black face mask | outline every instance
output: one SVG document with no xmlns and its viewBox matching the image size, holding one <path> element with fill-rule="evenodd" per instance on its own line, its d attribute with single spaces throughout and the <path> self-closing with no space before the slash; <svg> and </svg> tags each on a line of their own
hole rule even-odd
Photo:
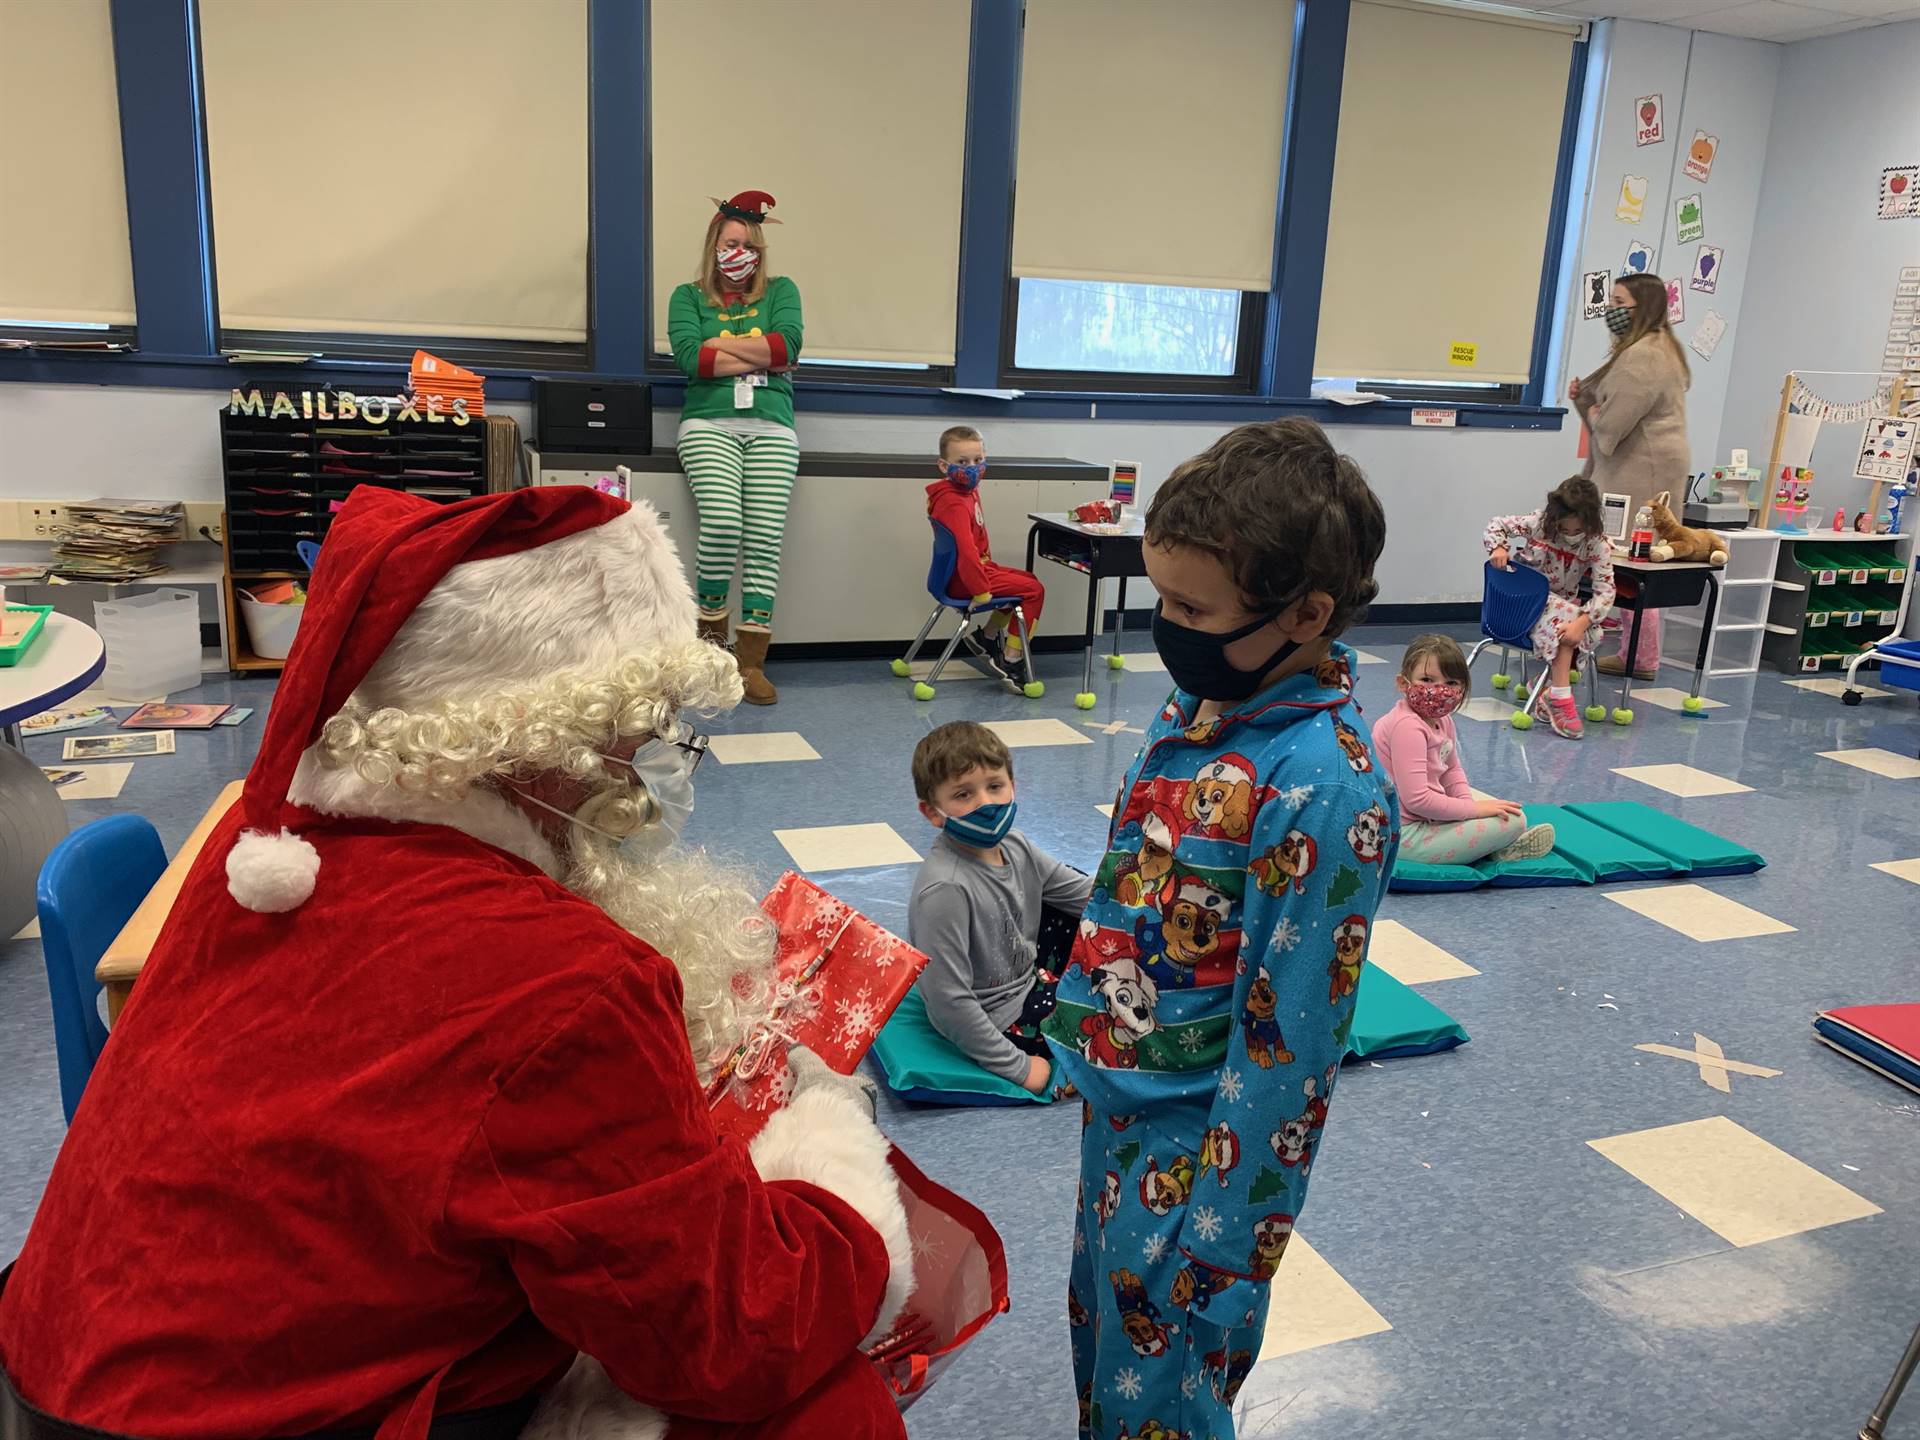
<svg viewBox="0 0 1920 1440">
<path fill-rule="evenodd" d="M 1284 640 L 1266 660 L 1252 670 L 1243 670 L 1226 661 L 1224 647 L 1255 633 L 1283 612 L 1275 611 L 1228 633 L 1212 633 L 1184 626 L 1167 619 L 1162 605 L 1155 610 L 1152 625 L 1154 645 L 1177 687 L 1203 700 L 1238 701 L 1253 696 L 1266 674 L 1301 648 L 1298 642 Z"/>
</svg>

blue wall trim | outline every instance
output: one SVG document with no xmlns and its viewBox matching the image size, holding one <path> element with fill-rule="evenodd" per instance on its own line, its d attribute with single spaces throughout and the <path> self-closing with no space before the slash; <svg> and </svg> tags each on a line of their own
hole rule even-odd
<svg viewBox="0 0 1920 1440">
<path fill-rule="evenodd" d="M 201 96 L 197 12 L 192 0 L 110 0 L 138 340 L 143 350 L 207 358 L 217 354 L 217 311 L 214 294 L 211 208 Z M 103 369 L 95 375 L 100 381 L 118 373 Z"/>
<path fill-rule="evenodd" d="M 1024 0 L 975 0 L 972 15 L 960 253 L 955 385 L 992 389 L 1000 384 L 1001 346 L 1011 248 Z"/>
<path fill-rule="evenodd" d="M 1303 0 L 1297 11 L 1288 98 L 1275 253 L 1273 303 L 1269 308 L 1267 341 L 1261 373 L 1261 389 L 1266 395 L 1307 394 L 1311 388 L 1334 176 L 1337 135 L 1349 17 L 1349 0 Z"/>
<path fill-rule="evenodd" d="M 1567 233 L 1569 204 L 1579 138 L 1589 43 L 1580 39 L 1572 47 L 1554 189 L 1543 258 L 1528 381 L 1522 392 L 1524 404 L 1541 406 L 1551 367 L 1556 328 L 1557 301 L 1567 292 L 1562 275 L 1562 261 Z"/>
<path fill-rule="evenodd" d="M 646 218 L 650 197 L 650 0 L 589 0 L 589 208 L 588 276 L 590 353 L 592 369 L 605 376 L 639 377 L 646 368 L 652 324 L 649 308 L 651 262 Z"/>
</svg>

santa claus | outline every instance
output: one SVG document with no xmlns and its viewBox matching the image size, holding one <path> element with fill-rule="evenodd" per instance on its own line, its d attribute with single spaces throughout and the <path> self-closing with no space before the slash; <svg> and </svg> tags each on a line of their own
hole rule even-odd
<svg viewBox="0 0 1920 1440">
<path fill-rule="evenodd" d="M 695 637 L 695 604 L 656 515 L 582 488 L 557 488 L 438 505 L 380 490 L 358 490 L 335 519 L 245 793 L 194 866 L 88 1089 L 0 1303 L 0 1430 L 10 1436 L 281 1437 L 508 1440 L 528 1426 L 545 1437 L 904 1436 L 893 1400 L 859 1347 L 895 1319 L 912 1284 L 905 1214 L 865 1090 L 801 1054 L 792 1101 L 748 1148 L 715 1138 L 701 1084 L 762 1015 L 774 938 L 743 878 L 673 846 L 702 746 L 683 717 L 740 700 L 735 662 Z"/>
</svg>

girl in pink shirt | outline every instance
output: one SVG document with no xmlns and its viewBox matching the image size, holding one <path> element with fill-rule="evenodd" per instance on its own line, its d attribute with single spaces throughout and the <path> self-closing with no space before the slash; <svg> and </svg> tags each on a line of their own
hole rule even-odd
<svg viewBox="0 0 1920 1440">
<path fill-rule="evenodd" d="M 1430 634 L 1417 637 L 1407 646 L 1396 685 L 1402 698 L 1372 729 L 1375 752 L 1399 791 L 1402 819 L 1401 857 L 1428 863 L 1470 864 L 1490 855 L 1501 861 L 1534 858 L 1551 851 L 1556 833 L 1550 824 L 1528 825 L 1521 805 L 1511 801 L 1473 797 L 1460 757 L 1452 713 L 1466 700 L 1471 678 L 1462 648 L 1448 636 Z"/>
</svg>

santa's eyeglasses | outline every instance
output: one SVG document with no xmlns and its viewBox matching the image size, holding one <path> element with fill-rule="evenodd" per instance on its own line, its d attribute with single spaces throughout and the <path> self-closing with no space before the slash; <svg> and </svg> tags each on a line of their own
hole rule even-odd
<svg viewBox="0 0 1920 1440">
<path fill-rule="evenodd" d="M 640 759 L 651 746 L 668 745 L 680 751 L 687 759 L 687 775 L 693 775 L 709 751 L 709 738 L 693 729 L 690 724 L 681 721 L 672 732 L 653 735 L 641 743 L 631 758 L 624 758 L 604 754 L 600 757 L 609 763 L 623 765 L 631 769 L 639 769 Z"/>
</svg>

